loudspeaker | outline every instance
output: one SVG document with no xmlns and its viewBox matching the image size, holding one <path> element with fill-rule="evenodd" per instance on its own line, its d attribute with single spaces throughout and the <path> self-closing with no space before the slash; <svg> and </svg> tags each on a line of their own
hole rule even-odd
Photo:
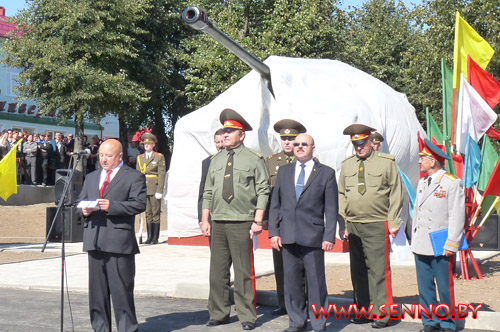
<svg viewBox="0 0 500 332">
<path fill-rule="evenodd" d="M 497 214 L 492 214 L 485 222 L 471 243 L 469 248 L 476 250 L 484 250 L 493 251 L 500 250 L 499 235 L 499 229 L 500 231 L 499 222 L 499 218 Z"/>
<path fill-rule="evenodd" d="M 54 189 L 55 203 L 58 205 L 63 193 L 65 185 L 68 182 L 72 172 L 75 172 L 72 179 L 72 183 L 69 188 L 64 203 L 64 205 L 68 206 L 73 205 L 79 194 L 82 188 L 83 181 L 83 177 L 81 171 L 74 171 L 71 169 L 57 169 L 55 175 L 55 184 Z"/>
<path fill-rule="evenodd" d="M 64 212 L 60 212 L 55 222 L 54 227 L 48 239 L 49 242 L 61 242 L 62 230 L 62 220 L 66 221 L 65 222 L 64 228 L 65 230 L 64 235 L 64 239 L 65 243 L 83 242 L 83 223 L 82 219 L 77 216 L 75 207 L 65 207 Z M 46 210 L 46 236 L 49 231 L 54 217 L 58 207 L 47 207 Z"/>
</svg>

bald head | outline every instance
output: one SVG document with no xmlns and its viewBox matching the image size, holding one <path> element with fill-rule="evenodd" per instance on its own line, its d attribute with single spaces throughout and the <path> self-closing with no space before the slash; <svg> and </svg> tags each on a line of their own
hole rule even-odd
<svg viewBox="0 0 500 332">
<path fill-rule="evenodd" d="M 313 158 L 313 154 L 315 149 L 314 140 L 311 135 L 305 134 L 299 134 L 295 139 L 293 143 L 294 147 L 293 151 L 295 156 L 299 162 L 304 163 L 308 161 Z"/>
<path fill-rule="evenodd" d="M 102 168 L 106 170 L 112 170 L 118 166 L 122 160 L 123 155 L 122 151 L 122 147 L 121 143 L 117 140 L 113 139 L 108 139 L 101 144 L 99 148 L 99 160 Z"/>
</svg>

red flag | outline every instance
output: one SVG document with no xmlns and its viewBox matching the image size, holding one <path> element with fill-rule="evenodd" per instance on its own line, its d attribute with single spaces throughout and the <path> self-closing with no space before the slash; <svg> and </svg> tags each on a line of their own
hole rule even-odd
<svg viewBox="0 0 500 332">
<path fill-rule="evenodd" d="M 495 127 L 491 126 L 486 132 L 489 138 L 497 140 L 500 140 L 500 132 L 493 128 Z"/>
<path fill-rule="evenodd" d="M 419 154 L 423 150 L 425 146 L 425 142 L 424 141 L 421 137 L 420 135 L 420 131 L 417 131 L 417 135 L 419 147 Z M 424 172 L 420 171 L 420 178 L 423 178 L 427 174 Z"/>
<path fill-rule="evenodd" d="M 493 109 L 500 101 L 500 83 L 492 76 L 488 72 L 482 68 L 468 55 L 468 80 L 471 85 L 488 104 Z"/>
<path fill-rule="evenodd" d="M 462 179 L 463 177 L 463 169 L 464 163 L 463 159 L 460 154 L 452 154 L 452 158 L 453 162 L 455 168 L 456 176 Z"/>
<path fill-rule="evenodd" d="M 419 152 L 421 152 L 425 146 L 424 140 L 421 138 L 420 133 L 418 130 L 417 135 L 419 146 Z"/>
<path fill-rule="evenodd" d="M 499 159 L 496 164 L 495 168 L 492 173 L 489 181 L 487 185 L 483 194 L 483 197 L 486 197 L 488 195 L 500 196 L 500 159 Z"/>
</svg>

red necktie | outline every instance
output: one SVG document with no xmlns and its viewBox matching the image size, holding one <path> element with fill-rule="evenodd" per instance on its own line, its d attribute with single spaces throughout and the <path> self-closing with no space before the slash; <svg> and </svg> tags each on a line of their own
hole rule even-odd
<svg viewBox="0 0 500 332">
<path fill-rule="evenodd" d="M 112 172 L 112 170 L 108 170 L 107 173 L 106 177 L 99 191 L 100 195 L 100 198 L 102 198 L 104 193 L 106 190 L 110 182 L 110 176 Z"/>
</svg>

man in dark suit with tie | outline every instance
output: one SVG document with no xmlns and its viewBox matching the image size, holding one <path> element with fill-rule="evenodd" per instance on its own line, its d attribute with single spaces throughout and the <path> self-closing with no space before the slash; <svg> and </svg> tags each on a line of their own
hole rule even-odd
<svg viewBox="0 0 500 332">
<path fill-rule="evenodd" d="M 202 172 L 199 189 L 198 206 L 198 216 L 199 224 L 201 224 L 202 218 L 202 212 L 203 194 L 205 186 L 206 179 L 211 160 L 216 154 L 209 156 L 202 161 Z M 224 132 L 222 128 L 219 128 L 214 135 L 214 142 L 217 152 L 224 150 L 224 145 L 223 138 Z"/>
<path fill-rule="evenodd" d="M 338 208 L 338 197 L 336 177 L 333 169 L 313 159 L 314 141 L 310 135 L 300 134 L 294 140 L 294 154 L 297 161 L 280 167 L 271 200 L 269 222 L 269 235 L 273 249 L 278 250 L 283 250 L 283 261 L 285 280 L 285 303 L 289 318 L 289 327 L 286 332 L 306 331 L 308 312 L 313 329 L 317 331 L 324 331 L 326 327 L 326 319 L 322 317 L 315 319 L 311 308 L 306 307 L 304 275 L 306 275 L 309 305 L 315 305 L 318 310 L 321 305 L 326 309 L 328 304 L 324 262 L 324 252 L 333 249 L 335 239 Z"/>
<path fill-rule="evenodd" d="M 112 139 L 106 141 L 99 147 L 99 159 L 102 168 L 87 175 L 78 202 L 85 201 L 97 201 L 97 206 L 93 208 L 81 208 L 84 222 L 83 250 L 88 252 L 89 268 L 89 303 L 91 323 L 94 331 L 105 332 L 111 332 L 111 307 L 110 296 L 112 297 L 116 323 L 118 331 L 137 331 L 138 327 L 133 296 L 135 272 L 135 256 L 139 251 L 134 229 L 135 215 L 144 212 L 146 207 L 146 184 L 144 175 L 124 164 L 122 160 L 122 147 L 119 141 Z"/>
</svg>

